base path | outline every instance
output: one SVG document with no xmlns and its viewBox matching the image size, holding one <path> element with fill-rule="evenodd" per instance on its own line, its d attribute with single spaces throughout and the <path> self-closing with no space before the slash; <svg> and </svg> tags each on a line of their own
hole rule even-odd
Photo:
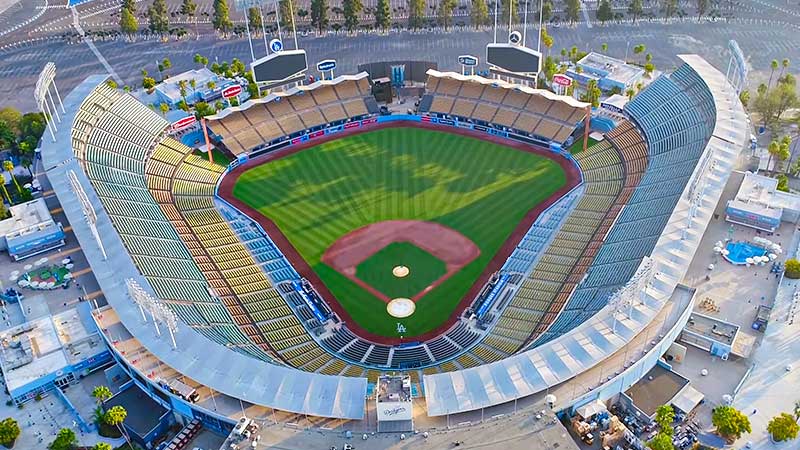
<svg viewBox="0 0 800 450">
<path fill-rule="evenodd" d="M 346 323 L 348 328 L 361 337 L 376 343 L 388 345 L 397 345 L 411 340 L 424 341 L 437 337 L 456 323 L 461 313 L 472 301 L 489 279 L 491 275 L 500 269 L 540 214 L 580 183 L 580 173 L 576 165 L 564 156 L 553 152 L 548 149 L 472 130 L 422 122 L 397 121 L 370 124 L 314 139 L 253 158 L 226 174 L 219 184 L 218 195 L 224 200 L 234 206 L 261 226 L 301 276 L 309 280 L 335 313 Z M 566 175 L 566 184 L 530 210 L 510 235 L 466 294 L 454 309 L 447 321 L 432 331 L 416 336 L 407 336 L 402 340 L 398 337 L 383 336 L 368 332 L 355 322 L 305 260 L 276 225 L 267 217 L 257 210 L 244 203 L 233 195 L 233 189 L 242 173 L 254 167 L 342 137 L 354 135 L 386 128 L 398 128 L 398 127 L 421 128 L 456 134 L 486 141 L 545 157 L 559 164 Z"/>
<path fill-rule="evenodd" d="M 364 226 L 345 235 L 332 244 L 322 255 L 321 260 L 382 300 L 388 303 L 392 299 L 356 277 L 356 267 L 375 253 L 395 242 L 409 242 L 422 249 L 446 263 L 446 273 L 410 299 L 415 302 L 480 255 L 480 249 L 471 240 L 455 230 L 443 225 L 433 222 L 409 220 L 390 220 Z"/>
</svg>

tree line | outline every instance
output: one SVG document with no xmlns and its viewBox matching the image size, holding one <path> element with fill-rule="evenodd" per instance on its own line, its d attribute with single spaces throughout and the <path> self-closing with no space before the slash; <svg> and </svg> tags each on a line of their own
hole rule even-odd
<svg viewBox="0 0 800 450">
<path fill-rule="evenodd" d="M 378 0 L 375 7 L 365 8 L 362 0 L 343 0 L 341 6 L 331 7 L 328 0 L 311 0 L 309 10 L 299 8 L 294 10 L 288 0 L 279 0 L 278 11 L 263 12 L 261 8 L 253 7 L 246 10 L 246 19 L 251 33 L 259 34 L 265 31 L 274 32 L 274 27 L 268 24 L 279 22 L 280 26 L 287 29 L 293 27 L 295 18 L 310 19 L 311 28 L 322 33 L 328 30 L 354 32 L 362 25 L 378 30 L 385 31 L 392 27 L 400 28 L 401 24 L 393 21 L 393 11 L 388 0 Z M 510 0 L 471 0 L 469 6 L 459 7 L 457 0 L 440 0 L 430 7 L 435 13 L 435 20 L 428 20 L 428 10 L 425 0 L 407 0 L 405 7 L 397 8 L 407 15 L 405 26 L 409 29 L 417 30 L 436 24 L 448 29 L 452 25 L 455 9 L 469 9 L 469 22 L 476 28 L 490 24 L 490 17 L 497 1 L 502 10 L 501 19 L 510 17 L 513 23 L 520 22 L 519 11 L 528 0 L 514 2 Z M 614 9 L 610 0 L 600 0 L 595 15 L 596 20 L 602 23 L 623 19 L 626 14 L 634 23 L 645 16 L 654 17 L 654 13 L 645 12 L 643 0 L 629 0 L 625 13 Z M 152 0 L 151 4 L 143 11 L 148 23 L 146 28 L 152 33 L 165 36 L 175 31 L 170 26 L 166 0 Z M 214 30 L 224 36 L 244 33 L 244 25 L 235 25 L 231 17 L 229 0 L 214 0 L 211 21 Z M 553 0 L 545 0 L 542 6 L 542 22 L 563 20 L 571 24 L 579 22 L 581 13 L 581 0 L 564 0 L 563 18 L 554 15 Z M 126 35 L 132 36 L 139 31 L 136 0 L 123 0 L 119 18 L 120 31 Z M 663 0 L 657 10 L 667 18 L 684 17 L 688 15 L 680 6 L 678 0 Z M 197 31 L 197 0 L 182 0 L 179 13 L 194 23 Z M 710 0 L 692 0 L 695 11 L 698 19 L 710 13 Z M 527 4 L 531 9 L 530 20 L 539 21 L 538 1 Z"/>
</svg>

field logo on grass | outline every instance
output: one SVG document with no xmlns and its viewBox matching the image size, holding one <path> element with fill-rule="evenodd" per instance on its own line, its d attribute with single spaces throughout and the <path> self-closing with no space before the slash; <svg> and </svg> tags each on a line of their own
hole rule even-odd
<svg viewBox="0 0 800 450">
<path fill-rule="evenodd" d="M 396 327 L 397 333 L 402 335 L 405 334 L 407 330 L 405 326 L 402 324 L 398 322 L 397 324 L 396 322 Z"/>
</svg>

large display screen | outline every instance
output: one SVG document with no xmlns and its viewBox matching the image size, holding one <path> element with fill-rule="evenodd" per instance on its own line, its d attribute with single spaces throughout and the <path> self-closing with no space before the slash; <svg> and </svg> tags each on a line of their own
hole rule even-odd
<svg viewBox="0 0 800 450">
<path fill-rule="evenodd" d="M 516 73 L 539 73 L 541 68 L 541 53 L 532 49 L 513 44 L 487 44 L 487 55 L 486 60 L 489 65 L 494 66 L 506 71 Z"/>
<path fill-rule="evenodd" d="M 268 83 L 285 80 L 299 73 L 306 71 L 308 67 L 306 54 L 305 50 L 288 50 L 275 53 L 255 61 L 250 65 L 253 75 L 255 83 Z"/>
</svg>

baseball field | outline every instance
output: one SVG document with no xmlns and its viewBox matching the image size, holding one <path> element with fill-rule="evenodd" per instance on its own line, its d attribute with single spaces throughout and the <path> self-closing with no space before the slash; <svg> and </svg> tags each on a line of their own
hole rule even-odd
<svg viewBox="0 0 800 450">
<path fill-rule="evenodd" d="M 528 213 L 567 184 L 567 175 L 559 163 L 539 154 L 468 136 L 414 127 L 396 127 L 376 130 L 332 140 L 244 170 L 231 189 L 233 197 L 273 222 L 357 326 L 374 335 L 398 338 L 398 324 L 404 325 L 407 339 L 432 331 L 446 322 L 467 293 Z M 395 298 L 410 298 L 417 308 L 410 317 L 399 319 L 387 314 L 386 303 Z"/>
</svg>

